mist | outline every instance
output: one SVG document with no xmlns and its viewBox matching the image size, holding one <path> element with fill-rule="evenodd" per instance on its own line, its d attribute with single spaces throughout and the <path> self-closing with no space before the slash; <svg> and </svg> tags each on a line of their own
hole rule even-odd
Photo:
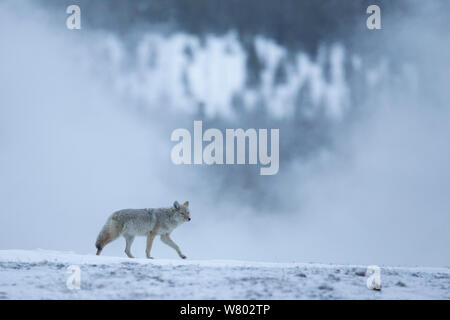
<svg viewBox="0 0 450 320">
<path fill-rule="evenodd" d="M 259 87 L 249 84 L 248 53 L 234 29 L 222 34 L 210 33 L 205 39 L 179 30 L 168 32 L 160 26 L 133 31 L 133 40 L 125 40 L 113 31 L 83 27 L 79 32 L 65 29 L 66 13 L 29 2 L 17 3 L 8 1 L 0 4 L 0 199 L 2 205 L 0 243 L 2 249 L 47 249 L 93 254 L 95 238 L 109 215 L 117 209 L 169 206 L 175 201 L 190 201 L 192 221 L 174 231 L 173 237 L 190 259 L 226 259 L 438 266 L 449 265 L 450 181 L 450 118 L 447 76 L 450 70 L 448 24 L 439 4 L 412 4 L 407 16 L 399 12 L 383 18 L 384 29 L 374 37 L 362 29 L 352 35 L 351 44 L 337 41 L 322 44 L 316 53 L 287 48 L 265 35 L 255 35 L 256 55 L 266 53 Z M 203 120 L 208 128 L 280 128 L 280 170 L 276 176 L 260 176 L 258 168 L 250 166 L 175 166 L 170 159 L 170 133 L 177 128 L 192 130 L 193 120 Z M 157 240 L 152 256 L 176 259 L 176 253 Z M 120 239 L 105 248 L 105 255 L 123 255 L 124 241 Z M 132 251 L 138 257 L 144 257 L 145 240 L 137 238 Z M 272 86 L 278 64 L 285 68 L 285 81 Z M 299 87 L 303 93 L 302 108 L 297 108 Z M 187 44 L 192 55 L 177 55 Z M 184 82 L 189 82 L 190 94 L 184 90 Z M 232 53 L 221 54 L 223 46 Z"/>
</svg>

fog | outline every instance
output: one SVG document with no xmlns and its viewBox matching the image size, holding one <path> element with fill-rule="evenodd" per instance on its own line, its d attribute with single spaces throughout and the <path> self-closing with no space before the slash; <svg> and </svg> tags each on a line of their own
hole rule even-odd
<svg viewBox="0 0 450 320">
<path fill-rule="evenodd" d="M 95 238 L 109 215 L 117 209 L 170 206 L 174 200 L 190 202 L 192 220 L 173 232 L 173 238 L 190 259 L 226 259 L 438 266 L 449 265 L 450 181 L 450 117 L 447 76 L 450 69 L 448 23 L 438 4 L 413 4 L 408 16 L 397 12 L 383 20 L 383 30 L 375 37 L 362 28 L 352 35 L 352 49 L 339 42 L 323 45 L 316 56 L 305 52 L 288 52 L 297 57 L 287 64 L 287 85 L 273 88 L 263 80 L 259 92 L 246 87 L 247 72 L 242 61 L 246 55 L 232 29 L 224 35 L 212 35 L 202 46 L 196 36 L 178 31 L 168 35 L 161 29 L 135 31 L 138 56 L 127 53 L 128 44 L 112 31 L 92 29 L 85 25 L 77 32 L 65 28 L 66 13 L 28 2 L 7 1 L 0 4 L 0 220 L 0 249 L 49 249 L 93 254 Z M 255 166 L 175 166 L 170 159 L 171 148 L 170 133 L 177 128 L 192 130 L 193 120 L 204 120 L 206 127 L 227 128 L 280 128 L 280 170 L 276 176 L 261 176 Z M 147 58 L 153 54 L 144 51 L 149 41 L 156 55 L 175 52 L 172 46 L 189 43 L 196 61 L 183 70 L 185 61 L 175 54 L 158 61 L 160 67 L 145 69 Z M 261 35 L 258 42 L 266 53 L 266 67 L 289 50 Z M 304 90 L 312 92 L 303 115 L 295 113 L 296 90 L 304 84 Z M 151 255 L 163 258 L 177 258 L 176 253 L 157 240 Z M 105 255 L 123 255 L 124 241 L 120 239 L 105 248 Z M 144 257 L 145 240 L 138 237 L 131 249 L 136 256 Z M 243 98 L 246 112 L 230 106 L 237 89 Z M 187 96 L 179 83 L 184 71 L 193 93 Z M 330 79 L 322 80 L 323 66 L 331 64 Z M 232 54 L 222 57 L 218 48 L 231 47 Z M 349 61 L 354 61 L 351 72 L 342 75 Z M 372 50 L 371 41 L 381 45 Z M 261 104 L 269 111 L 258 111 Z M 365 80 L 363 88 L 357 82 Z"/>
</svg>

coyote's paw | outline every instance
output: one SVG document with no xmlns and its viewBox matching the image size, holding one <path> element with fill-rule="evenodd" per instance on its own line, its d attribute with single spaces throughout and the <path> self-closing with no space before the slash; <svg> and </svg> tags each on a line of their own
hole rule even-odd
<svg viewBox="0 0 450 320">
<path fill-rule="evenodd" d="M 183 259 L 184 259 L 188 258 L 184 255 L 181 255 L 179 256 Z"/>
<path fill-rule="evenodd" d="M 147 256 L 147 259 L 153 259 L 155 258 L 151 256 Z"/>
</svg>

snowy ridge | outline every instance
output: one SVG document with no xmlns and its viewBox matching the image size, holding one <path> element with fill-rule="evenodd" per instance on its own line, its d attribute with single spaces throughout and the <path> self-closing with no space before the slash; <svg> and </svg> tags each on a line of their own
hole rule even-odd
<svg viewBox="0 0 450 320">
<path fill-rule="evenodd" d="M 153 260 L 89 255 L 80 255 L 75 253 L 40 250 L 29 251 L 21 250 L 0 250 L 0 298 L 5 299 L 450 299 L 450 268 L 410 267 L 381 267 L 382 291 L 367 290 L 365 271 L 367 266 L 306 263 L 280 263 L 209 260 L 201 261 L 157 259 Z M 81 271 L 81 290 L 72 290 L 67 289 L 66 282 L 69 275 L 67 268 L 71 265 L 78 265 Z"/>
</svg>

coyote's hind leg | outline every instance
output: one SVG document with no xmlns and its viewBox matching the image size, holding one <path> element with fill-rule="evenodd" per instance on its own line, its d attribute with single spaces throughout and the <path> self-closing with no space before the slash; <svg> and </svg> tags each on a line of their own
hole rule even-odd
<svg viewBox="0 0 450 320">
<path fill-rule="evenodd" d="M 125 251 L 126 255 L 130 258 L 134 258 L 134 257 L 131 253 L 131 246 L 134 240 L 134 236 L 126 235 L 125 237 L 124 235 L 126 242 L 126 246 Z"/>
<path fill-rule="evenodd" d="M 156 232 L 152 231 L 152 233 L 151 231 L 147 237 L 146 255 L 147 258 L 149 259 L 153 259 L 150 254 L 152 247 L 153 241 L 156 235 Z"/>
</svg>

